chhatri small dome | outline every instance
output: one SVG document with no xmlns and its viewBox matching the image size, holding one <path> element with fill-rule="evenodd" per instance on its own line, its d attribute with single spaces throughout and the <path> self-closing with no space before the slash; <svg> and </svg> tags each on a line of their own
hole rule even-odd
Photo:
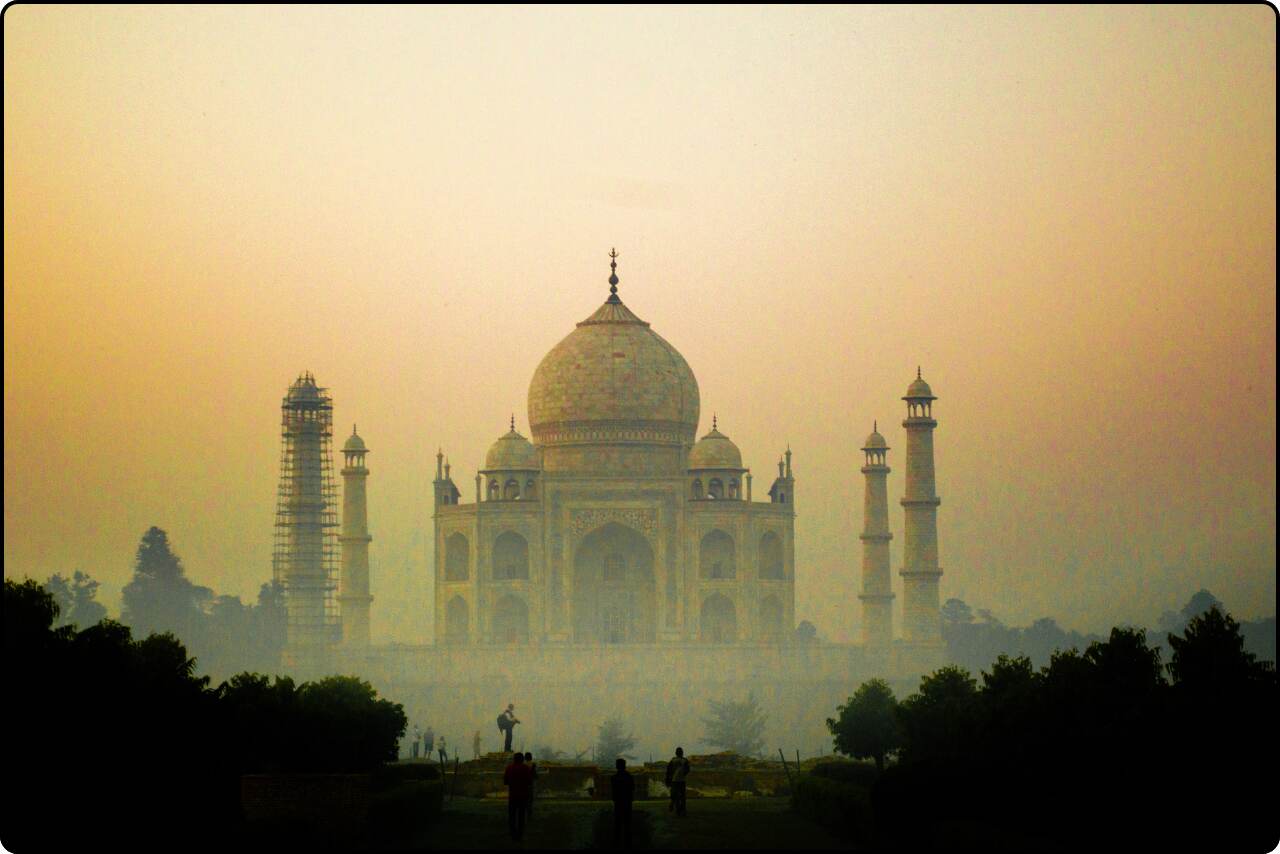
<svg viewBox="0 0 1280 854">
<path fill-rule="evenodd" d="M 918 367 L 917 379 L 910 384 L 906 396 L 902 399 L 936 399 L 931 390 L 930 386 L 921 378 L 920 370 Z"/>
<path fill-rule="evenodd" d="M 740 450 L 728 437 L 718 431 L 714 417 L 712 430 L 701 438 L 693 448 L 689 457 L 689 469 L 742 469 L 742 460 Z"/>
<path fill-rule="evenodd" d="M 629 443 L 677 446 L 693 442 L 699 417 L 699 391 L 693 372 L 679 352 L 626 307 L 616 295 L 616 273 L 610 277 L 613 292 L 606 302 L 547 353 L 533 374 L 528 395 L 529 424 L 538 446 Z"/>
<path fill-rule="evenodd" d="M 866 439 L 863 449 L 864 451 L 877 450 L 888 450 L 887 442 L 884 438 L 878 431 L 878 424 L 873 424 L 873 431 Z"/>
<path fill-rule="evenodd" d="M 485 470 L 523 470 L 539 468 L 536 450 L 529 440 L 515 430 L 513 416 L 510 431 L 495 441 L 486 455 Z"/>
<path fill-rule="evenodd" d="M 353 433 L 347 440 L 343 446 L 343 451 L 350 452 L 366 452 L 367 448 L 361 437 L 358 436 L 355 425 L 353 425 Z"/>
</svg>

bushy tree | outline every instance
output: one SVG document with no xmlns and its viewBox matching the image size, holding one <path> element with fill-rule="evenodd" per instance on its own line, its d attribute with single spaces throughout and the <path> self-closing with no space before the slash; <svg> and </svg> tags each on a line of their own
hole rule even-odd
<svg viewBox="0 0 1280 854">
<path fill-rule="evenodd" d="M 95 600 L 99 583 L 77 569 L 70 580 L 59 574 L 54 574 L 44 585 L 58 604 L 60 612 L 57 625 L 75 625 L 81 627 L 86 627 L 94 624 L 106 617 L 106 608 Z"/>
<path fill-rule="evenodd" d="M 957 598 L 949 598 L 940 609 L 940 615 L 944 624 L 959 625 L 966 625 L 974 622 L 974 617 L 971 609 L 964 601 Z"/>
<path fill-rule="evenodd" d="M 153 526 L 143 536 L 136 555 L 133 579 L 123 588 L 123 621 L 141 632 L 172 631 L 183 637 L 203 639 L 203 609 L 214 597 L 211 589 L 193 584 L 185 575 L 180 558 L 172 551 L 166 531 Z"/>
<path fill-rule="evenodd" d="M 1274 665 L 1258 662 L 1255 655 L 1245 650 L 1239 624 L 1215 605 L 1189 620 L 1182 637 L 1170 634 L 1167 639 L 1173 651 L 1168 669 L 1176 684 L 1185 691 L 1211 698 L 1223 692 L 1234 693 L 1259 683 L 1276 682 Z"/>
<path fill-rule="evenodd" d="M 857 758 L 874 758 L 878 771 L 883 771 L 886 754 L 900 747 L 901 737 L 897 716 L 897 702 L 889 685 L 883 679 L 872 679 L 862 684 L 845 704 L 838 707 L 839 718 L 827 718 L 827 727 L 834 737 L 834 745 L 837 752 Z"/>
<path fill-rule="evenodd" d="M 713 747 L 734 752 L 743 756 L 759 756 L 764 746 L 763 735 L 768 718 L 761 710 L 753 692 L 744 700 L 709 701 L 709 716 L 701 719 L 706 729 L 702 741 Z"/>
<path fill-rule="evenodd" d="M 807 620 L 802 620 L 796 627 L 794 632 L 795 642 L 802 644 L 809 644 L 816 643 L 818 638 L 817 630 L 813 623 Z"/>
<path fill-rule="evenodd" d="M 608 718 L 599 726 L 596 742 L 596 762 L 602 766 L 611 765 L 613 760 L 619 757 L 632 760 L 637 757 L 631 753 L 636 744 L 636 740 L 629 731 L 625 723 L 620 718 Z"/>
<path fill-rule="evenodd" d="M 977 683 L 967 670 L 954 666 L 946 666 L 922 678 L 919 690 L 898 704 L 897 711 L 902 733 L 902 752 L 913 760 L 931 758 L 954 758 L 962 753 L 974 729 L 975 707 Z"/>
</svg>

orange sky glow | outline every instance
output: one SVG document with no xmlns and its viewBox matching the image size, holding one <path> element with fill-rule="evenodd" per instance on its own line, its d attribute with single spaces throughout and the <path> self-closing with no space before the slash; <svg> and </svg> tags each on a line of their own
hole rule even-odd
<svg viewBox="0 0 1280 854">
<path fill-rule="evenodd" d="M 1240 619 L 1276 613 L 1276 18 L 1269 7 L 488 8 L 12 7 L 4 14 L 4 572 L 7 577 L 89 571 L 113 613 L 143 531 L 165 527 L 194 581 L 250 600 L 270 574 L 281 396 L 304 369 L 332 391 L 340 440 L 357 421 L 368 445 L 374 639 L 424 643 L 431 635 L 431 487 L 436 449 L 442 445 L 469 502 L 472 475 L 512 414 L 527 436 L 527 385 L 541 357 L 607 297 L 608 249 L 618 247 L 621 298 L 688 359 L 701 388 L 704 433 L 715 414 L 761 485 L 789 442 L 797 479 L 797 614 L 834 640 L 858 638 L 863 440 L 877 419 L 889 445 L 893 566 L 900 567 L 904 392 L 919 364 L 936 395 L 941 598 L 956 596 L 1015 625 L 1045 616 L 1087 632 L 1130 621 L 1147 626 L 1206 586 Z"/>
</svg>

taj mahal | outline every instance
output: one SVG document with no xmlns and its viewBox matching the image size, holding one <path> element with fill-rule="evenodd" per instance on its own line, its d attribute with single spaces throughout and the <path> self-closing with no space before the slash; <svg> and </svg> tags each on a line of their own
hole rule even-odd
<svg viewBox="0 0 1280 854">
<path fill-rule="evenodd" d="M 492 444 L 465 497 L 442 450 L 437 453 L 432 491 L 434 644 L 371 645 L 366 444 L 355 432 L 345 443 L 338 593 L 341 641 L 327 645 L 325 659 L 336 670 L 357 673 L 406 702 L 406 709 L 466 734 L 510 699 L 527 718 L 540 718 L 551 742 L 593 725 L 620 700 L 650 710 L 754 693 L 772 713 L 773 726 L 819 739 L 823 719 L 865 679 L 880 675 L 901 684 L 944 663 L 940 636 L 936 513 L 940 501 L 934 492 L 932 391 L 919 372 L 906 390 L 906 487 L 903 505 L 902 632 L 895 638 L 887 488 L 889 447 L 877 428 L 864 441 L 861 471 L 865 478 L 861 577 L 862 643 L 803 642 L 795 633 L 795 581 L 795 516 L 803 504 L 789 446 L 781 453 L 767 484 L 755 484 L 739 450 L 713 416 L 711 429 L 699 438 L 700 398 L 697 377 L 682 355 L 618 297 L 617 253 L 611 253 L 608 298 L 547 353 L 533 372 L 528 395 L 529 438 L 511 427 Z M 292 625 L 304 626 L 302 599 L 315 584 L 295 583 L 300 595 L 288 599 Z M 293 649 L 322 637 L 301 627 L 289 637 Z M 673 721 L 670 739 L 680 739 L 679 721 Z"/>
</svg>

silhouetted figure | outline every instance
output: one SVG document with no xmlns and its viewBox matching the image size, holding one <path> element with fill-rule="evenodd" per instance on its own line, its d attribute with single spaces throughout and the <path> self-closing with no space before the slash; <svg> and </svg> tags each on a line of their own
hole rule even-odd
<svg viewBox="0 0 1280 854">
<path fill-rule="evenodd" d="M 665 781 L 670 789 L 671 797 L 669 809 L 674 809 L 678 816 L 685 816 L 687 812 L 687 787 L 686 783 L 690 768 L 690 762 L 684 755 L 682 747 L 676 747 L 675 755 L 669 762 L 666 769 Z"/>
<path fill-rule="evenodd" d="M 532 782 L 531 768 L 524 763 L 524 754 L 516 753 L 504 773 L 504 784 L 508 785 L 509 793 L 508 812 L 510 832 L 514 841 L 521 841 L 524 832 L 526 821 L 526 805 L 531 794 Z"/>
<path fill-rule="evenodd" d="M 423 736 L 423 757 L 430 762 L 434 751 L 435 741 L 434 731 L 429 725 Z"/>
<path fill-rule="evenodd" d="M 634 778 L 626 769 L 626 760 L 619 757 L 616 761 L 616 772 L 611 779 L 611 790 L 614 807 L 614 845 L 618 847 L 620 839 L 622 848 L 629 849 L 631 844 L 631 824 L 635 785 Z"/>
<path fill-rule="evenodd" d="M 499 728 L 505 735 L 504 752 L 511 752 L 512 738 L 514 725 L 521 723 L 514 715 L 514 704 L 509 704 L 506 710 L 498 716 L 497 723 Z"/>
<path fill-rule="evenodd" d="M 448 760 L 446 740 L 444 736 L 441 736 L 438 743 L 438 749 L 440 760 L 443 765 L 447 765 Z"/>
<path fill-rule="evenodd" d="M 421 730 L 415 723 L 413 731 L 413 736 L 410 753 L 412 759 L 417 759 L 419 756 L 419 747 L 421 736 Z"/>
<path fill-rule="evenodd" d="M 481 734 L 480 730 L 476 730 L 474 734 L 472 745 L 473 745 L 473 758 L 478 760 L 481 756 Z"/>
<path fill-rule="evenodd" d="M 529 797 L 526 806 L 526 812 L 527 818 L 531 819 L 533 801 L 536 796 L 536 785 L 538 774 L 537 765 L 533 760 L 533 756 L 531 752 L 524 753 L 525 763 L 529 768 L 531 779 Z"/>
</svg>

